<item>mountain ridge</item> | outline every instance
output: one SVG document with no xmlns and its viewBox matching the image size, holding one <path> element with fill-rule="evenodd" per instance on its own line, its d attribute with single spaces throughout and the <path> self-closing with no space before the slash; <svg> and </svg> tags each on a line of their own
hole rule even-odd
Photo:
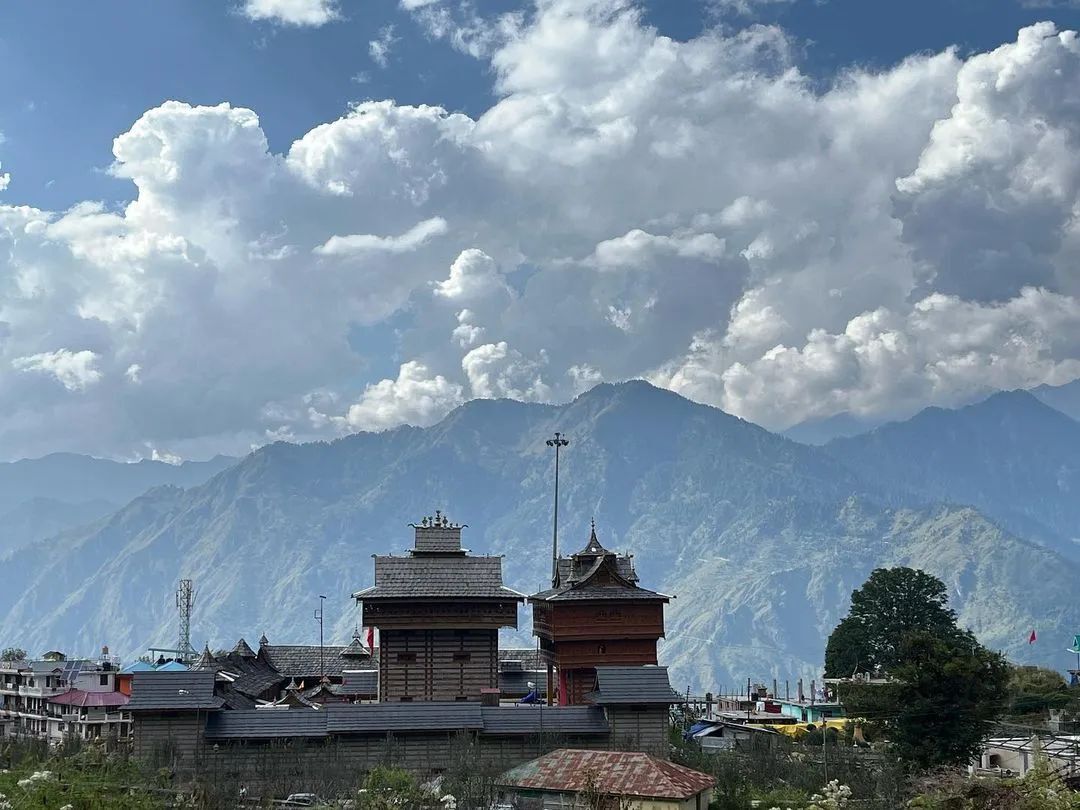
<svg viewBox="0 0 1080 810">
<path fill-rule="evenodd" d="M 278 443 L 261 448 L 199 486 L 155 488 L 95 524 L 10 555 L 4 562 L 20 587 L 0 592 L 0 626 L 17 630 L 4 644 L 88 652 L 103 643 L 127 656 L 175 642 L 175 580 L 191 576 L 198 590 L 192 642 L 222 645 L 263 632 L 280 643 L 309 641 L 316 631 L 310 617 L 316 594 L 326 594 L 327 638 L 346 638 L 359 620 L 349 594 L 371 583 L 371 553 L 400 553 L 411 543 L 407 523 L 438 508 L 467 524 L 465 544 L 476 552 L 503 554 L 505 582 L 529 593 L 543 587 L 550 563 L 553 458 L 543 441 L 558 429 L 571 437 L 562 459 L 560 543 L 564 553 L 584 545 L 592 517 L 605 546 L 633 552 L 643 584 L 674 595 L 662 657 L 680 681 L 709 689 L 750 676 L 812 676 L 822 657 L 825 638 L 871 567 L 921 559 L 946 581 L 965 571 L 959 613 L 1022 661 L 1038 656 L 1022 644 L 1028 619 L 1047 627 L 1080 622 L 1074 608 L 1058 609 L 1080 571 L 1076 565 L 1003 531 L 974 510 L 948 505 L 908 505 L 832 456 L 768 432 L 749 422 L 641 383 L 601 386 L 559 406 L 487 401 L 462 406 L 433 428 L 400 428 L 305 445 Z M 1031 556 L 1042 575 L 1042 589 L 1022 611 L 1025 579 L 1009 562 Z M 985 593 L 999 593 L 1015 615 L 1001 619 Z M 529 615 L 521 613 L 521 630 L 507 643 L 528 644 Z M 987 559 L 975 568 L 969 548 L 980 548 Z"/>
</svg>

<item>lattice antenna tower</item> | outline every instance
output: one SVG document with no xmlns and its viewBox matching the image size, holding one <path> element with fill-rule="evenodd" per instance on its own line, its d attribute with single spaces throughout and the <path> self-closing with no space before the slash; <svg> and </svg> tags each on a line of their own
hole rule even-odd
<svg viewBox="0 0 1080 810">
<path fill-rule="evenodd" d="M 176 601 L 179 617 L 179 629 L 178 640 L 176 649 L 179 656 L 184 662 L 195 660 L 196 652 L 191 644 L 190 633 L 191 614 L 196 598 L 192 579 L 181 579 L 176 594 Z"/>
</svg>

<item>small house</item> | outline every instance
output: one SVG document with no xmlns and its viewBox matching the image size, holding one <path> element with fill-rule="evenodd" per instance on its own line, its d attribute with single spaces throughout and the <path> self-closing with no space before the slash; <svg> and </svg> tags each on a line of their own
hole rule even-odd
<svg viewBox="0 0 1080 810">
<path fill-rule="evenodd" d="M 560 749 L 518 766 L 504 773 L 498 780 L 501 801 L 518 810 L 573 810 L 597 806 L 620 810 L 707 810 L 716 781 L 712 776 L 639 752 Z"/>
</svg>

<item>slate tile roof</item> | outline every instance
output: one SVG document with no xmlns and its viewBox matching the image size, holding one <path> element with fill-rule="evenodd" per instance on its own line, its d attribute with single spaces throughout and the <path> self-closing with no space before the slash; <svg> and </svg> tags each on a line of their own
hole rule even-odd
<svg viewBox="0 0 1080 810">
<path fill-rule="evenodd" d="M 608 601 L 613 600 L 660 601 L 667 602 L 671 600 L 668 596 L 639 587 L 631 588 L 616 586 L 604 586 L 588 585 L 577 587 L 570 585 L 565 585 L 557 588 L 540 592 L 529 597 L 529 601 L 549 601 L 601 600 Z"/>
<path fill-rule="evenodd" d="M 375 586 L 352 594 L 359 601 L 371 601 L 381 599 L 403 599 L 490 598 L 524 600 L 524 595 L 504 586 L 502 582 L 501 557 L 410 557 L 376 556 L 375 561 Z"/>
<path fill-rule="evenodd" d="M 420 732 L 436 730 L 480 730 L 484 726 L 480 703 L 473 702 L 442 703 L 438 702 L 417 702 L 413 703 L 380 703 L 363 705 L 335 704 L 327 707 L 328 731 L 334 733 L 366 733 L 391 731 L 397 733 Z"/>
<path fill-rule="evenodd" d="M 291 737 L 321 737 L 333 734 L 366 734 L 447 732 L 470 730 L 492 735 L 505 736 L 539 734 L 542 721 L 544 733 L 557 734 L 606 734 L 609 728 L 602 709 L 582 706 L 538 708 L 534 707 L 483 707 L 478 703 L 451 703 L 420 702 L 412 704 L 328 704 L 321 708 L 266 708 L 215 713 L 208 720 L 206 736 L 213 739 L 250 739 Z"/>
<path fill-rule="evenodd" d="M 675 801 L 684 801 L 717 784 L 715 777 L 642 753 L 632 752 L 561 749 L 507 771 L 497 780 L 502 787 L 569 793 L 580 793 L 592 777 L 601 791 L 618 796 Z"/>
<path fill-rule="evenodd" d="M 642 666 L 600 666 L 596 668 L 597 690 L 587 694 L 585 698 L 598 705 L 635 704 L 671 704 L 684 702 L 684 698 L 671 688 L 668 675 L 667 666 L 646 665 Z"/>
<path fill-rule="evenodd" d="M 255 710 L 221 712 L 209 717 L 206 728 L 206 738 L 211 739 L 260 739 L 290 737 L 325 737 L 327 732 L 327 720 L 325 711 L 308 709 L 253 709 Z"/>
<path fill-rule="evenodd" d="M 217 709 L 222 707 L 224 701 L 213 693 L 216 674 L 212 669 L 180 672 L 163 672 L 155 671 L 134 673 L 132 683 L 132 698 L 126 707 L 132 711 Z"/>
<path fill-rule="evenodd" d="M 268 644 L 260 648 L 270 665 L 284 676 L 294 678 L 316 677 L 320 675 L 320 649 L 318 645 L 272 645 Z M 357 668 L 358 659 L 351 655 L 356 651 L 352 646 L 324 645 L 325 668 L 328 675 L 337 676 L 346 668 Z M 349 656 L 342 657 L 349 650 Z"/>
<path fill-rule="evenodd" d="M 377 670 L 354 670 L 342 672 L 342 683 L 337 691 L 344 695 L 377 695 L 378 689 L 379 674 Z"/>
<path fill-rule="evenodd" d="M 490 735 L 538 734 L 542 731 L 546 734 L 606 734 L 610 729 L 602 708 L 586 706 L 545 707 L 531 706 L 482 707 L 483 733 Z"/>
</svg>

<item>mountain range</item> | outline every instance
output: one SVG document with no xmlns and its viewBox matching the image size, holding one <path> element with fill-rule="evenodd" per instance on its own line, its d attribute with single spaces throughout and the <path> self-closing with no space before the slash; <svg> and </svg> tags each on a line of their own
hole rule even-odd
<svg viewBox="0 0 1080 810">
<path fill-rule="evenodd" d="M 680 688 L 716 689 L 756 678 L 811 677 L 820 670 L 826 636 L 846 611 L 850 594 L 875 566 L 904 564 L 924 568 L 946 581 L 962 623 L 1015 660 L 1060 666 L 1056 636 L 1067 641 L 1080 625 L 1075 596 L 1080 569 L 1067 529 L 1075 501 L 1071 468 L 1062 468 L 1078 425 L 1030 395 L 1005 394 L 956 412 L 927 411 L 910 421 L 821 447 L 802 445 L 715 409 L 640 382 L 598 386 L 565 406 L 478 399 L 461 406 L 435 426 L 355 434 L 330 443 L 267 445 L 189 488 L 159 485 L 104 518 L 12 552 L 0 561 L 6 587 L 0 589 L 0 644 L 88 653 L 103 643 L 128 656 L 176 642 L 174 590 L 180 576 L 197 582 L 193 643 L 221 647 L 266 633 L 273 643 L 307 643 L 318 636 L 313 616 L 320 594 L 326 596 L 327 639 L 346 639 L 360 618 L 348 595 L 372 582 L 372 553 L 403 552 L 412 542 L 408 523 L 439 509 L 467 525 L 465 540 L 474 553 L 502 553 L 506 584 L 526 593 L 542 588 L 550 562 L 553 457 L 544 442 L 556 429 L 571 437 L 561 468 L 560 542 L 564 553 L 586 545 L 591 517 L 608 548 L 633 551 L 642 584 L 673 595 L 661 654 Z M 521 630 L 506 643 L 529 644 L 529 615 L 522 611 Z M 1045 642 L 1027 645 L 1033 626 Z"/>
<path fill-rule="evenodd" d="M 114 512 L 151 487 L 167 484 L 188 487 L 201 483 L 237 461 L 220 455 L 208 461 L 171 464 L 155 460 L 126 463 L 67 453 L 57 453 L 40 458 L 0 463 L 0 555 L 74 527 L 87 524 Z"/>
</svg>

